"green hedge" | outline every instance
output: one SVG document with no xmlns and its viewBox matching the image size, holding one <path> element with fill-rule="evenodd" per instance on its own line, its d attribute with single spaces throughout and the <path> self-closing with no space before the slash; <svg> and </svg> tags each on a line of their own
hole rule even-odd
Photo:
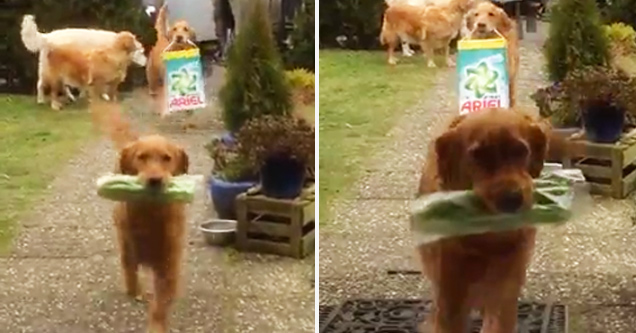
<svg viewBox="0 0 636 333">
<path fill-rule="evenodd" d="M 63 0 L 9 0 L 0 6 L 0 28 L 3 32 L 0 36 L 0 64 L 7 64 L 7 68 L 0 68 L 0 78 L 14 77 L 13 86 L 0 88 L 0 90 L 9 90 L 15 92 L 34 92 L 37 78 L 37 56 L 27 51 L 22 42 L 20 34 L 21 23 L 23 15 L 28 14 L 34 15 L 40 32 L 48 32 L 56 29 L 70 27 L 79 27 L 96 28 L 116 31 L 127 30 L 137 35 L 142 44 L 150 46 L 154 45 L 156 36 L 152 22 L 143 11 L 141 0 Z M 143 79 L 143 70 L 133 70 L 125 85 L 129 85 L 132 81 L 136 82 Z"/>
<path fill-rule="evenodd" d="M 320 3 L 319 15 L 320 47 L 333 47 L 342 46 L 354 49 L 370 49 L 380 47 L 379 36 L 382 22 L 382 18 L 386 5 L 384 0 L 333 0 L 331 1 L 324 1 Z M 340 36 L 345 36 L 344 45 L 340 45 L 336 39 Z"/>
<path fill-rule="evenodd" d="M 315 0 L 304 0 L 294 19 L 294 26 L 291 35 L 291 47 L 283 52 L 283 60 L 287 69 L 303 68 L 315 72 Z"/>
<path fill-rule="evenodd" d="M 636 29 L 636 0 L 613 0 L 611 4 L 607 5 L 604 11 L 605 15 L 605 18 L 608 23 L 612 23 L 621 22 L 630 25 Z"/>
</svg>

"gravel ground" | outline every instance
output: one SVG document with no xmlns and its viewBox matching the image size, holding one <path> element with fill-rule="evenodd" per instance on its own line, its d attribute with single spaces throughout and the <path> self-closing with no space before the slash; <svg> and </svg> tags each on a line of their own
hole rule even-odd
<svg viewBox="0 0 636 333">
<path fill-rule="evenodd" d="M 100 175 L 112 171 L 117 161 L 116 152 L 106 140 L 87 144 L 50 185 L 47 199 L 35 206 L 21 224 L 21 232 L 16 240 L 13 252 L 0 260 L 0 332 L 23 333 L 145 332 L 146 304 L 133 302 L 124 295 L 114 229 L 111 224 L 112 202 L 97 198 L 93 183 Z M 213 215 L 205 189 L 201 188 L 199 194 L 189 210 L 189 229 L 187 255 L 184 266 L 182 291 L 171 320 L 172 332 L 194 333 L 199 332 L 314 332 L 314 255 L 301 261 L 280 257 L 240 253 L 206 246 L 195 227 Z M 156 129 L 184 146 L 190 157 L 192 174 L 207 174 L 212 166 L 203 146 L 220 128 L 216 107 L 212 106 L 188 119 L 175 119 L 161 123 L 148 114 L 150 107 L 144 92 L 136 92 L 127 103 L 136 115 L 137 127 L 149 131 Z M 222 77 L 222 70 L 218 69 L 207 86 L 216 92 Z M 181 125 L 192 122 L 205 129 L 184 130 Z"/>
<path fill-rule="evenodd" d="M 388 133 L 385 146 L 368 161 L 365 172 L 357 186 L 357 194 L 334 205 L 334 219 L 320 226 L 320 304 L 335 304 L 350 298 L 388 298 L 429 296 L 429 284 L 417 274 L 389 274 L 390 270 L 401 271 L 419 270 L 408 229 L 407 210 L 416 190 L 423 158 L 429 141 L 456 112 L 455 73 L 453 69 L 441 69 L 434 72 L 438 81 L 432 90 L 425 92 L 421 103 L 406 111 L 393 130 Z M 562 227 L 540 229 L 537 246 L 522 299 L 543 302 L 560 302 L 569 306 L 569 332 L 620 333 L 634 332 L 636 325 L 636 251 L 633 197 L 623 200 L 595 197 L 593 210 Z M 527 34 L 520 51 L 521 57 L 518 91 L 520 105 L 535 108 L 528 95 L 544 82 L 541 67 L 543 60 L 539 48 L 545 28 L 542 24 L 539 34 Z"/>
</svg>

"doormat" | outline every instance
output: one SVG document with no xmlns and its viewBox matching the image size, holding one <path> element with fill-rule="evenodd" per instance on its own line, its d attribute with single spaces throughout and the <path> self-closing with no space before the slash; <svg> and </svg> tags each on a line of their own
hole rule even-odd
<svg viewBox="0 0 636 333">
<path fill-rule="evenodd" d="M 319 333 L 418 333 L 417 328 L 427 314 L 431 312 L 432 300 L 410 299 L 372 299 L 362 300 L 348 300 L 338 306 L 319 306 Z M 567 306 L 558 304 L 548 304 L 522 302 L 518 304 L 518 333 L 567 333 Z M 479 333 L 483 322 L 477 313 L 472 313 L 469 333 Z"/>
</svg>

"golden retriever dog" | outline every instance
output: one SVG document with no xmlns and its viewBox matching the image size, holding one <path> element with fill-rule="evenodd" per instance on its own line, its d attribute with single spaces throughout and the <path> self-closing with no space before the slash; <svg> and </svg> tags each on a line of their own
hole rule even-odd
<svg viewBox="0 0 636 333">
<path fill-rule="evenodd" d="M 84 51 L 88 51 L 94 49 L 107 47 L 113 43 L 117 37 L 117 32 L 104 30 L 81 28 L 67 28 L 59 29 L 46 33 L 40 32 L 33 15 L 24 15 L 21 27 L 21 38 L 26 48 L 31 52 L 38 54 L 38 68 L 37 99 L 38 103 L 46 103 L 45 86 L 43 79 L 43 74 L 49 70 L 48 57 L 48 51 L 53 47 L 72 47 Z M 132 60 L 141 66 L 145 66 L 145 57 L 141 54 Z M 75 100 L 73 96 L 67 88 L 66 90 L 67 95 L 70 99 Z"/>
<path fill-rule="evenodd" d="M 160 203 L 139 201 L 120 203 L 115 208 L 114 219 L 119 241 L 121 260 L 127 295 L 139 299 L 142 293 L 138 273 L 140 266 L 149 269 L 152 273 L 154 286 L 149 307 L 148 333 L 168 333 L 168 319 L 171 306 L 177 295 L 184 247 L 186 220 L 184 203 Z M 167 184 L 171 177 L 188 173 L 188 156 L 184 150 L 160 135 L 142 137 L 130 143 L 121 150 L 119 172 L 130 175 L 138 175 L 149 190 L 158 191 Z"/>
<path fill-rule="evenodd" d="M 508 109 L 485 109 L 479 112 L 457 117 L 446 131 L 433 142 L 420 182 L 419 194 L 453 190 L 473 190 L 491 213 L 514 213 L 530 208 L 533 203 L 533 178 L 539 177 L 548 150 L 549 140 L 544 124 L 523 113 Z M 435 308 L 428 322 L 433 333 L 454 333 L 467 332 L 470 309 L 480 309 L 484 317 L 482 333 L 514 333 L 517 317 L 517 303 L 535 243 L 536 228 L 525 227 L 517 230 L 447 238 L 419 246 L 418 251 L 425 275 L 432 283 Z M 428 332 L 423 325 L 422 332 Z"/>
<path fill-rule="evenodd" d="M 385 0 L 386 6 L 391 6 L 395 4 L 408 4 L 414 6 L 422 6 L 420 7 L 431 5 L 438 5 L 447 3 L 450 0 Z M 401 41 L 401 47 L 403 56 L 408 57 L 412 57 L 415 53 L 410 47 L 408 41 Z"/>
<path fill-rule="evenodd" d="M 113 215 L 120 252 L 120 261 L 123 273 L 126 293 L 132 298 L 140 300 L 146 297 L 138 271 L 142 268 L 152 275 L 153 287 L 150 292 L 147 333 L 169 333 L 168 321 L 172 304 L 177 296 L 180 283 L 181 268 L 185 245 L 186 219 L 186 203 L 180 203 L 143 201 L 117 202 Z M 95 126 L 108 136 L 120 153 L 116 173 L 138 176 L 149 191 L 160 191 L 167 185 L 171 177 L 186 174 L 189 166 L 189 159 L 185 150 L 161 135 L 140 136 L 132 130 L 129 122 L 122 114 L 119 104 L 96 99 L 90 102 L 90 106 Z"/>
<path fill-rule="evenodd" d="M 466 26 L 468 30 L 472 32 L 470 38 L 476 38 L 481 39 L 499 37 L 495 31 L 500 33 L 507 41 L 507 64 L 509 79 L 510 107 L 516 106 L 516 78 L 519 67 L 519 43 L 516 22 L 509 18 L 505 11 L 487 0 L 479 3 L 470 10 L 466 16 Z"/>
<path fill-rule="evenodd" d="M 465 13 L 469 10 L 473 0 L 449 0 L 448 3 L 436 5 L 422 6 L 415 6 L 402 2 L 395 3 L 385 10 L 380 38 L 382 44 L 387 46 L 388 54 L 388 63 L 394 66 L 397 62 L 393 52 L 401 40 L 420 45 L 428 60 L 428 67 L 436 67 L 433 57 L 436 50 L 443 49 L 447 66 L 451 67 L 455 65 L 454 61 L 450 58 L 450 43 L 459 33 Z"/>
<path fill-rule="evenodd" d="M 124 31 L 119 33 L 112 44 L 106 47 L 85 51 L 72 47 L 51 47 L 47 53 L 47 61 L 49 65 L 42 74 L 43 86 L 50 91 L 51 105 L 53 109 L 59 110 L 63 104 L 58 96 L 64 92 L 64 85 L 74 86 L 84 91 L 88 90 L 91 98 L 116 99 L 116 94 L 119 84 L 125 80 L 127 69 L 133 61 L 144 62 L 143 47 L 132 33 Z"/>
<path fill-rule="evenodd" d="M 166 14 L 166 6 L 165 4 L 160 8 L 155 25 L 155 29 L 157 33 L 157 39 L 156 43 L 150 52 L 148 65 L 146 67 L 146 73 L 150 94 L 154 96 L 160 93 L 160 89 L 162 89 L 164 84 L 165 68 L 162 57 L 162 54 L 170 44 L 172 44 L 170 50 L 173 51 L 195 48 L 196 35 L 194 29 L 184 20 L 176 21 L 168 30 L 166 28 L 168 24 Z"/>
</svg>

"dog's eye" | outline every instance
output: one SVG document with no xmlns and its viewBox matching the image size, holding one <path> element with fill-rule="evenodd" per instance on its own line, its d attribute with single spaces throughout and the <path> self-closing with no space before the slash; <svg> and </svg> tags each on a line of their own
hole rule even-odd
<svg viewBox="0 0 636 333">
<path fill-rule="evenodd" d="M 163 155 L 162 158 L 162 160 L 165 162 L 170 162 L 172 158 L 171 156 L 166 154 L 167 155 Z"/>
<path fill-rule="evenodd" d="M 184 31 L 187 32 L 189 31 L 188 27 L 184 27 Z"/>
<path fill-rule="evenodd" d="M 478 13 L 474 13 L 474 16 L 477 17 L 478 17 L 479 14 Z"/>
<path fill-rule="evenodd" d="M 139 156 L 138 154 L 138 159 L 142 161 L 146 161 L 148 158 L 149 157 L 148 154 L 140 154 Z"/>
<path fill-rule="evenodd" d="M 489 12 L 488 14 L 491 18 L 492 16 L 493 18 L 494 14 L 493 12 Z"/>
</svg>

